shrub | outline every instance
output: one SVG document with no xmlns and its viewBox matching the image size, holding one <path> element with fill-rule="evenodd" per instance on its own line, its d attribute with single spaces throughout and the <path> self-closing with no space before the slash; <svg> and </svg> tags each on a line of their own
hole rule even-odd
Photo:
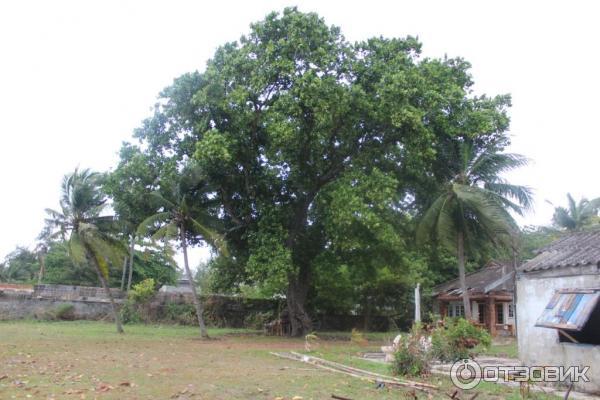
<svg viewBox="0 0 600 400">
<path fill-rule="evenodd" d="M 488 332 L 484 329 L 480 328 L 463 318 L 449 319 L 445 319 L 445 324 L 438 327 L 432 332 L 432 352 L 434 357 L 442 361 L 454 361 L 470 357 L 469 350 L 480 344 L 488 347 L 491 343 L 491 338 Z"/>
<path fill-rule="evenodd" d="M 128 297 L 133 303 L 138 304 L 146 303 L 148 301 L 153 297 L 155 293 L 155 289 L 156 285 L 154 279 L 148 278 L 134 285 L 128 295 Z"/>
<path fill-rule="evenodd" d="M 183 325 L 193 325 L 197 323 L 197 318 L 195 309 L 192 304 L 185 304 L 169 303 L 165 305 L 164 313 L 165 313 L 164 317 L 169 321 Z"/>
<path fill-rule="evenodd" d="M 120 310 L 120 315 L 123 323 L 142 323 L 143 319 L 137 307 L 131 300 L 127 300 L 122 306 Z"/>
<path fill-rule="evenodd" d="M 368 345 L 368 340 L 367 340 L 362 332 L 355 328 L 353 328 L 351 332 L 351 339 L 350 337 L 351 343 L 361 346 L 364 346 Z"/>
<path fill-rule="evenodd" d="M 260 330 L 264 329 L 266 323 L 267 323 L 273 319 L 273 313 L 269 312 L 253 312 L 249 314 L 244 318 L 244 327 L 250 329 Z"/>
<path fill-rule="evenodd" d="M 134 285 L 129 292 L 127 301 L 123 305 L 120 310 L 121 317 L 124 323 L 145 323 L 149 322 L 149 313 L 148 306 L 149 300 L 155 295 L 155 282 L 153 278 L 148 278 Z"/>
<path fill-rule="evenodd" d="M 431 357 L 431 348 L 429 340 L 419 324 L 415 324 L 408 335 L 403 335 L 396 351 L 394 355 L 394 359 L 391 365 L 392 373 L 396 375 L 417 376 L 427 375 L 430 371 Z"/>
<path fill-rule="evenodd" d="M 54 315 L 55 319 L 62 320 L 74 320 L 75 318 L 74 307 L 72 304 L 62 304 L 58 306 L 57 306 L 55 310 L 54 311 Z"/>
</svg>

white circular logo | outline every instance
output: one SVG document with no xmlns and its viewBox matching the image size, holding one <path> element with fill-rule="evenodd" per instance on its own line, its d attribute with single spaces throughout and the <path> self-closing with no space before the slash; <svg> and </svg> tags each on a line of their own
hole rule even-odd
<svg viewBox="0 0 600 400">
<path fill-rule="evenodd" d="M 482 378 L 482 371 L 480 365 L 473 360 L 467 359 L 456 361 L 452 366 L 450 372 L 450 376 L 452 381 L 455 386 L 461 389 L 467 390 L 475 388 L 480 382 Z"/>
</svg>

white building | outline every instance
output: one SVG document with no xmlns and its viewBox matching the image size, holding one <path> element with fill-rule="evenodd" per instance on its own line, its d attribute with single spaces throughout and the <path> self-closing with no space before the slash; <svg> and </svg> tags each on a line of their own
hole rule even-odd
<svg viewBox="0 0 600 400">
<path fill-rule="evenodd" d="M 600 304 L 598 300 L 600 296 L 600 231 L 569 233 L 548 246 L 539 250 L 537 256 L 520 267 L 518 271 L 516 284 L 517 314 L 517 333 L 520 359 L 528 366 L 590 366 L 588 376 L 591 382 L 573 382 L 574 388 L 579 391 L 600 394 Z"/>
</svg>

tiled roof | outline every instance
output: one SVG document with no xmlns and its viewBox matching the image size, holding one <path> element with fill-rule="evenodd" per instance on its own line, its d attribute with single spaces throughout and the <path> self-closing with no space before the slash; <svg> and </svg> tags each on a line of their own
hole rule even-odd
<svg viewBox="0 0 600 400">
<path fill-rule="evenodd" d="M 600 229 L 595 231 L 579 232 L 567 234 L 563 236 L 549 245 L 538 250 L 538 255 L 521 266 L 519 270 L 523 272 L 527 272 L 572 266 L 597 265 L 600 263 Z"/>
<path fill-rule="evenodd" d="M 507 279 L 503 282 L 503 278 L 511 278 L 506 276 L 514 270 L 510 263 L 506 263 L 494 261 L 490 261 L 484 268 L 466 275 L 466 283 L 469 293 L 484 293 L 490 290 L 500 290 L 512 292 L 514 288 L 514 284 L 513 279 Z M 439 285 L 434 288 L 433 295 L 437 296 L 441 294 L 456 296 L 462 295 L 462 292 L 459 279 L 458 278 Z M 497 285 L 493 284 L 500 283 Z"/>
</svg>

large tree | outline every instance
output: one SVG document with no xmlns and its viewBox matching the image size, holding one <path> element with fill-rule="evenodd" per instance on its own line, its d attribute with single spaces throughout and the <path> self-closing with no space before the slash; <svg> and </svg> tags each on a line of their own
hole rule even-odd
<svg viewBox="0 0 600 400">
<path fill-rule="evenodd" d="M 431 145 L 443 134 L 452 140 L 453 128 L 465 125 L 466 115 L 478 115 L 479 125 L 488 124 L 490 133 L 483 141 L 503 131 L 496 122 L 505 120 L 506 98 L 469 97 L 471 82 L 467 63 L 459 59 L 419 60 L 420 45 L 414 38 L 398 39 L 377 38 L 354 44 L 347 42 L 336 27 L 330 27 L 316 15 L 287 9 L 281 14 L 273 13 L 264 20 L 251 26 L 250 34 L 219 48 L 202 73 L 185 74 L 164 91 L 154 113 L 136 133 L 148 157 L 183 165 L 192 157 L 196 159 L 214 188 L 213 196 L 221 206 L 219 215 L 228 232 L 226 237 L 233 257 L 218 263 L 238 281 L 278 278 L 284 286 L 293 334 L 300 335 L 311 330 L 311 319 L 306 306 L 316 267 L 331 249 L 343 247 L 344 235 L 332 228 L 337 213 L 363 221 L 361 237 L 376 236 L 383 226 L 366 218 L 379 213 L 377 201 L 364 196 L 355 204 L 343 204 L 344 191 L 360 183 L 378 190 L 391 190 L 394 196 L 385 196 L 389 209 L 399 212 L 420 195 L 412 184 L 437 155 Z M 386 236 L 391 244 L 399 241 L 391 234 Z M 358 240 L 353 246 L 367 244 Z"/>
<path fill-rule="evenodd" d="M 519 155 L 499 152 L 497 146 L 490 145 L 477 150 L 470 139 L 466 138 L 461 142 L 456 142 L 453 148 L 456 162 L 449 164 L 453 177 L 443 185 L 438 195 L 422 217 L 416 233 L 420 242 L 425 242 L 432 237 L 440 244 L 452 250 L 456 255 L 460 282 L 466 319 L 471 319 L 470 302 L 465 280 L 465 264 L 468 251 L 476 249 L 483 239 L 496 245 L 515 246 L 518 228 L 509 211 L 520 214 L 531 206 L 531 192 L 529 188 L 508 183 L 503 177 L 504 173 L 526 164 L 526 159 Z"/>
<path fill-rule="evenodd" d="M 129 257 L 123 261 L 123 277 L 121 286 L 129 291 L 132 284 L 134 269 L 136 234 L 137 228 L 142 221 L 154 213 L 155 205 L 152 200 L 147 194 L 155 188 L 159 174 L 160 166 L 156 165 L 136 147 L 125 143 L 120 150 L 120 161 L 116 169 L 107 175 L 104 184 L 104 189 L 113 200 L 112 207 L 115 211 L 121 226 L 121 232 L 127 239 L 129 250 Z M 127 282 L 125 286 L 125 277 Z"/>
<path fill-rule="evenodd" d="M 68 244 L 69 254 L 74 263 L 79 264 L 87 263 L 93 267 L 110 303 L 117 332 L 123 333 L 121 321 L 108 281 L 110 264 L 118 265 L 124 254 L 120 241 L 113 236 L 113 229 L 114 220 L 112 216 L 102 215 L 106 204 L 106 196 L 101 189 L 101 175 L 86 169 L 81 170 L 77 169 L 73 173 L 65 175 L 61 188 L 60 211 L 49 209 L 45 210 L 48 215 L 46 222 L 49 227 L 55 231 L 53 237 L 68 237 Z"/>
<path fill-rule="evenodd" d="M 35 252 L 33 252 L 24 247 L 19 246 L 13 251 L 7 255 L 4 261 L 4 266 L 1 278 L 7 281 L 32 282 L 39 267 L 39 265 L 37 261 Z"/>
</svg>

